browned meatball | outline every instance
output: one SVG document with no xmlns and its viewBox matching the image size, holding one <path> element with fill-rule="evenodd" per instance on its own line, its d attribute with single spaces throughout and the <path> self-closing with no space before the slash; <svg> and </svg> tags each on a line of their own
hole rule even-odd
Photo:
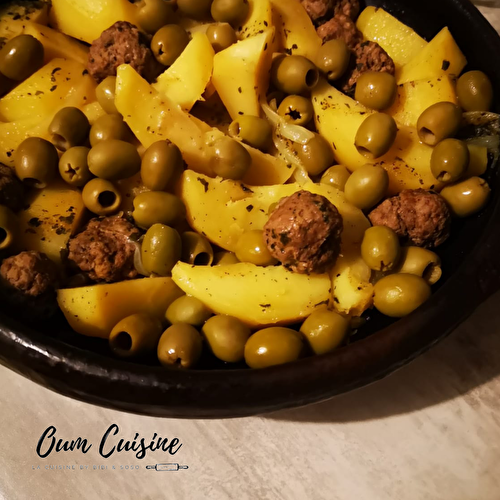
<svg viewBox="0 0 500 500">
<path fill-rule="evenodd" d="M 395 65 L 392 59 L 382 47 L 375 42 L 365 41 L 356 45 L 353 50 L 355 62 L 351 71 L 345 76 L 345 83 L 343 87 L 344 92 L 348 93 L 352 93 L 359 78 L 362 74 L 369 71 L 378 72 L 386 72 L 392 75 L 395 75 Z"/>
<path fill-rule="evenodd" d="M 23 207 L 25 191 L 22 183 L 15 175 L 12 169 L 5 165 L 0 163 L 0 204 L 6 206 L 14 211 L 18 211 Z"/>
<path fill-rule="evenodd" d="M 294 272 L 305 274 L 325 272 L 329 267 L 333 266 L 340 252 L 341 238 L 343 227 L 343 220 L 336 207 L 325 197 L 305 191 L 300 191 L 288 197 L 281 200 L 271 215 L 264 228 L 264 237 L 268 248 L 272 255 L 281 262 L 287 268 Z"/>
<path fill-rule="evenodd" d="M 149 47 L 149 39 L 132 24 L 124 21 L 119 21 L 103 32 L 99 38 L 92 43 L 89 53 L 88 71 L 98 83 L 108 76 L 116 76 L 118 67 L 122 64 L 129 64 L 146 79 L 151 82 L 157 77 L 162 70 L 162 66 L 157 61 Z"/>
<path fill-rule="evenodd" d="M 355 20 L 360 10 L 359 0 L 301 0 L 301 3 L 305 9 L 312 21 L 321 24 L 321 20 L 323 20 L 329 16 L 342 14 L 349 17 L 353 20 Z"/>
<path fill-rule="evenodd" d="M 317 30 L 318 36 L 325 42 L 334 39 L 341 39 L 345 41 L 348 47 L 352 50 L 362 41 L 362 36 L 351 18 L 343 14 L 337 14 L 330 20 L 320 26 Z"/>
<path fill-rule="evenodd" d="M 26 251 L 8 258 L 3 261 L 0 269 L 0 273 L 4 283 L 30 297 L 38 297 L 50 291 L 54 291 L 58 283 L 58 270 L 55 263 L 48 258 L 45 254 L 34 251 Z"/>
<path fill-rule="evenodd" d="M 87 225 L 85 230 L 70 240 L 68 260 L 76 264 L 82 272 L 87 273 L 90 279 L 97 281 L 114 282 L 137 277 L 137 272 L 134 266 L 134 255 L 136 247 L 134 243 L 140 236 L 139 230 L 133 225 L 121 217 L 93 218 Z"/>
<path fill-rule="evenodd" d="M 417 246 L 432 248 L 440 245 L 446 241 L 450 234 L 451 216 L 448 208 L 443 198 L 438 194 L 420 189 L 418 190 L 404 190 L 398 195 L 386 200 L 369 214 L 369 218 L 374 226 L 383 225 L 392 229 L 402 238 Z"/>
</svg>

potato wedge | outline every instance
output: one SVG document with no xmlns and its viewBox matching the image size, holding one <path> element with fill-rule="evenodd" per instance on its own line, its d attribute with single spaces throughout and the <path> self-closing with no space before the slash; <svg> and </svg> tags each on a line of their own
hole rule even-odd
<svg viewBox="0 0 500 500">
<path fill-rule="evenodd" d="M 188 170 L 183 173 L 179 186 L 179 193 L 186 206 L 188 223 L 197 231 L 203 234 L 215 244 L 229 251 L 235 252 L 237 242 L 244 231 L 255 229 L 262 229 L 267 221 L 270 206 L 282 199 L 302 189 L 324 196 L 335 205 L 343 217 L 344 223 L 343 243 L 344 247 L 361 243 L 364 232 L 370 225 L 362 211 L 347 202 L 342 192 L 327 185 L 310 183 L 302 187 L 297 184 L 291 184 L 259 187 L 247 186 L 239 182 L 217 178 L 213 179 Z"/>
<path fill-rule="evenodd" d="M 261 112 L 260 99 L 266 93 L 268 86 L 272 55 L 271 47 L 274 34 L 274 27 L 254 36 L 241 40 L 215 55 L 213 62 L 213 71 L 212 82 L 227 110 L 233 120 L 242 115 L 260 116 Z"/>
<path fill-rule="evenodd" d="M 237 33 L 239 38 L 243 39 L 260 34 L 265 30 L 273 26 L 273 17 L 272 8 L 270 0 L 248 0 L 249 8 L 249 13 L 247 18 Z"/>
<path fill-rule="evenodd" d="M 137 18 L 138 8 L 127 0 L 52 0 L 52 7 L 50 13 L 50 25 L 69 36 L 91 43 L 95 40 L 100 37 L 101 33 L 118 21 L 126 21 L 138 26 Z"/>
<path fill-rule="evenodd" d="M 414 81 L 439 77 L 445 75 L 458 77 L 467 64 L 467 60 L 456 43 L 448 28 L 445 28 L 433 38 L 424 49 L 417 54 L 414 58 L 401 68 L 398 77 L 398 84 Z"/>
<path fill-rule="evenodd" d="M 81 107 L 95 100 L 95 81 L 87 74 L 85 66 L 71 59 L 56 58 L 44 66 L 38 71 L 11 91 L 0 100 L 0 118 L 5 121 L 15 121 L 37 117 L 41 119 L 48 116 L 52 116 L 60 109 L 65 106 L 72 106 Z"/>
<path fill-rule="evenodd" d="M 315 62 L 317 52 L 322 43 L 321 39 L 317 34 L 313 24 L 300 2 L 295 0 L 271 0 L 273 15 L 273 22 L 276 29 L 276 43 L 279 51 L 284 51 L 291 55 L 302 55 Z"/>
<path fill-rule="evenodd" d="M 71 327 L 77 332 L 87 336 L 107 339 L 111 331 L 116 324 L 127 316 L 138 313 L 149 314 L 162 320 L 169 305 L 176 299 L 183 295 L 182 291 L 175 285 L 171 278 L 165 277 L 125 281 L 112 284 L 101 284 L 71 289 L 60 289 L 57 293 L 58 304 Z"/>
<path fill-rule="evenodd" d="M 352 171 L 368 163 L 367 159 L 358 153 L 354 144 L 357 131 L 367 116 L 373 112 L 337 90 L 322 79 L 312 93 L 312 98 L 315 111 L 315 119 L 318 130 L 333 146 L 335 159 Z M 390 180 L 389 194 L 395 194 L 404 189 L 427 188 L 438 185 L 430 170 L 430 159 L 433 148 L 421 143 L 414 128 L 399 125 L 399 130 L 397 138 L 389 153 L 372 163 L 383 166 L 387 170 Z"/>
<path fill-rule="evenodd" d="M 429 44 L 412 29 L 401 22 L 382 8 L 371 6 L 367 6 L 361 13 L 356 23 L 357 27 L 361 32 L 366 40 L 377 42 L 389 55 L 393 60 L 397 68 L 402 66 L 410 62 L 415 57 Z"/>
<path fill-rule="evenodd" d="M 398 94 L 394 105 L 385 112 L 393 116 L 397 122 L 410 127 L 416 127 L 418 119 L 423 112 L 429 107 L 439 102 L 448 101 L 448 102 L 459 103 L 456 94 L 456 86 L 454 80 L 450 77 L 446 75 L 435 78 L 408 82 L 398 86 Z"/>
<path fill-rule="evenodd" d="M 142 145 L 146 147 L 159 140 L 169 139 L 179 147 L 182 152 L 184 160 L 191 169 L 207 175 L 213 175 L 209 168 L 208 153 L 206 143 L 206 134 L 221 133 L 205 123 L 182 110 L 156 91 L 132 68 L 128 65 L 123 65 L 118 69 L 116 98 L 115 102 L 118 109 Z M 284 161 L 251 148 L 247 147 L 252 157 L 252 166 L 243 180 L 249 184 L 266 185 L 285 183 L 293 173 Z"/>
<path fill-rule="evenodd" d="M 303 275 L 291 273 L 282 267 L 260 267 L 246 263 L 212 267 L 191 265 L 179 262 L 172 271 L 172 279 L 184 292 L 197 298 L 215 312 L 234 316 L 253 327 L 294 323 L 306 317 L 319 305 L 330 301 L 331 282 L 327 274 L 319 275 Z"/>
<path fill-rule="evenodd" d="M 200 100 L 210 80 L 212 75 L 214 51 L 206 35 L 201 32 L 197 32 L 177 60 L 162 74 L 158 77 L 157 81 L 153 86 L 158 92 L 177 104 L 186 111 L 190 111 L 196 101 Z"/>
<path fill-rule="evenodd" d="M 18 242 L 18 251 L 31 250 L 43 252 L 55 262 L 62 265 L 62 255 L 66 250 L 70 236 L 75 233 L 80 226 L 85 213 L 85 209 L 80 191 L 67 185 L 62 181 L 57 181 L 43 190 L 35 190 L 27 200 L 27 207 L 18 214 L 20 226 L 20 232 Z"/>
</svg>

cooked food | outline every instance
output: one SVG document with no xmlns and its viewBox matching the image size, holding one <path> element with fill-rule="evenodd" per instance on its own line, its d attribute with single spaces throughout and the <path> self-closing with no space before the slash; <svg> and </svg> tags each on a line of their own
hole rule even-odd
<svg viewBox="0 0 500 500">
<path fill-rule="evenodd" d="M 491 109 L 494 91 L 487 74 L 473 69 L 461 75 L 467 61 L 447 27 L 428 42 L 382 8 L 368 7 L 361 12 L 359 0 L 163 0 L 74 2 L 54 0 L 49 4 L 37 0 L 0 10 L 0 36 L 6 40 L 0 55 L 0 291 L 13 313 L 32 308 L 36 317 L 46 319 L 60 310 L 76 333 L 103 339 L 113 356 L 149 361 L 152 353 L 166 369 L 188 369 L 211 365 L 210 358 L 220 364 L 264 368 L 328 353 L 348 343 L 372 309 L 392 318 L 407 316 L 424 304 L 447 268 L 438 248 L 450 237 L 453 217 L 469 217 L 483 210 L 492 192 L 484 177 L 495 167 L 499 155 L 500 119 Z"/>
</svg>

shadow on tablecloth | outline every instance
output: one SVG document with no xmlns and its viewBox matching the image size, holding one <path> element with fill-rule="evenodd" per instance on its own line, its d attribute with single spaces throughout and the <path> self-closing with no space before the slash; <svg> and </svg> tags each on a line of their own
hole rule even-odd
<svg viewBox="0 0 500 500">
<path fill-rule="evenodd" d="M 460 326 L 445 340 L 425 354 L 385 379 L 371 385 L 322 403 L 298 409 L 281 411 L 265 416 L 270 419 L 291 421 L 324 423 L 362 421 L 409 413 L 462 396 L 467 403 L 473 407 L 480 404 L 475 390 L 487 382 L 500 375 L 500 292 L 485 303 L 464 323 Z M 485 401 L 489 397 L 497 401 L 500 391 L 500 379 L 497 390 L 492 393 L 482 391 L 481 400 Z"/>
</svg>

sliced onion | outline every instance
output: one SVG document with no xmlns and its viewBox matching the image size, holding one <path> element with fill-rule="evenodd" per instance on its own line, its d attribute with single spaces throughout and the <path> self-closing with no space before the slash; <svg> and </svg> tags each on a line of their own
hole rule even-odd
<svg viewBox="0 0 500 500">
<path fill-rule="evenodd" d="M 133 242 L 135 247 L 134 256 L 134 266 L 137 272 L 142 275 L 145 276 L 149 276 L 150 274 L 145 269 L 142 262 L 141 249 L 141 243 L 139 242 Z"/>
<path fill-rule="evenodd" d="M 492 135 L 488 136 L 476 137 L 466 140 L 467 143 L 473 145 L 487 148 L 489 152 L 495 152 L 499 150 L 500 146 L 500 137 L 496 135 Z"/>
<path fill-rule="evenodd" d="M 293 152 L 288 141 L 282 137 L 275 131 L 273 133 L 273 141 L 275 146 L 279 153 L 287 163 L 295 167 L 294 174 L 293 172 L 292 176 L 297 183 L 302 186 L 311 181 L 305 168 L 300 160 L 294 151 Z"/>
<path fill-rule="evenodd" d="M 277 133 L 286 139 L 302 144 L 306 144 L 314 137 L 314 133 L 303 127 L 298 125 L 288 123 L 272 109 L 268 102 L 263 99 L 260 104 L 267 118 L 276 129 Z"/>
</svg>

